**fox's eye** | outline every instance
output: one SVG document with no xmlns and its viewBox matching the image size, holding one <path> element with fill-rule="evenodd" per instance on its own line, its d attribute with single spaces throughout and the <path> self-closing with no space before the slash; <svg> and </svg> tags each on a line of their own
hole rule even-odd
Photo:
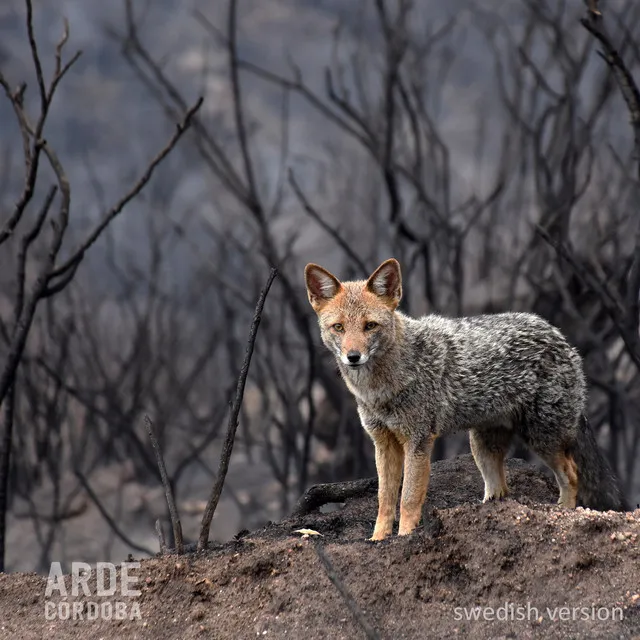
<svg viewBox="0 0 640 640">
<path fill-rule="evenodd" d="M 336 323 L 332 325 L 332 327 L 333 329 L 338 332 L 342 332 L 344 329 L 343 325 L 340 323 Z"/>
<path fill-rule="evenodd" d="M 372 321 L 365 323 L 365 330 L 369 331 L 377 327 L 378 325 L 378 323 Z"/>
</svg>

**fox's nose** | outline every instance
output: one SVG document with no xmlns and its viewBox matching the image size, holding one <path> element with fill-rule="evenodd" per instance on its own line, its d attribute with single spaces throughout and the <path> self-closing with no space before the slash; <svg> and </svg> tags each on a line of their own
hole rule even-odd
<svg viewBox="0 0 640 640">
<path fill-rule="evenodd" d="M 361 355 L 359 351 L 354 350 L 350 350 L 347 354 L 347 358 L 349 362 L 350 363 L 355 364 L 359 362 L 361 357 Z"/>
</svg>

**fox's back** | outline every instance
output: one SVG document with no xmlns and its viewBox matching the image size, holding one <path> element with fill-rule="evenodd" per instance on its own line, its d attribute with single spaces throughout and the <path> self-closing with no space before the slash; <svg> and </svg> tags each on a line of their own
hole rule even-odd
<svg viewBox="0 0 640 640">
<path fill-rule="evenodd" d="M 407 322 L 407 339 L 415 345 L 418 366 L 423 370 L 422 375 L 437 375 L 440 379 L 435 386 L 441 404 L 447 414 L 446 430 L 465 429 L 483 422 L 512 421 L 534 403 L 542 387 L 548 397 L 550 390 L 560 397 L 578 397 L 584 402 L 585 384 L 580 355 L 566 340 L 560 331 L 538 316 L 524 313 L 504 313 L 458 318 L 446 318 L 439 316 L 428 316 Z M 434 342 L 442 345 L 434 359 L 433 350 Z"/>
</svg>

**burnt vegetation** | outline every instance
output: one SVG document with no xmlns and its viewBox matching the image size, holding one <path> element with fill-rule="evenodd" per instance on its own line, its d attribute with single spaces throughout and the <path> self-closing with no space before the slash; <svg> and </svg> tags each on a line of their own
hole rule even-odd
<svg viewBox="0 0 640 640">
<path fill-rule="evenodd" d="M 133 552 L 155 554 L 158 545 L 141 533 L 155 524 L 164 549 L 205 542 L 221 494 L 234 506 L 241 529 L 311 509 L 300 497 L 311 484 L 364 479 L 374 474 L 373 452 L 330 355 L 321 348 L 314 315 L 305 298 L 302 270 L 307 261 L 323 261 L 344 279 L 366 276 L 383 259 L 394 255 L 403 266 L 405 313 L 476 314 L 507 310 L 533 311 L 559 327 L 582 353 L 590 386 L 589 417 L 629 499 L 637 501 L 640 452 L 639 218 L 640 98 L 634 80 L 640 61 L 640 5 L 633 0 L 606 3 L 601 17 L 578 2 L 510 0 L 498 14 L 471 0 L 439 22 L 409 0 L 358 2 L 338 16 L 327 56 L 309 70 L 290 58 L 287 68 L 272 69 L 245 52 L 242 39 L 243 3 L 231 0 L 222 15 L 193 14 L 194 30 L 206 42 L 198 81 L 187 86 L 160 52 L 134 2 L 125 0 L 123 21 L 105 32 L 170 127 L 117 193 L 105 192 L 90 165 L 87 169 L 99 213 L 90 217 L 75 206 L 65 158 L 49 142 L 46 126 L 60 86 L 72 76 L 78 60 L 67 25 L 57 46 L 38 41 L 34 29 L 39 13 L 25 0 L 24 21 L 31 70 L 22 78 L 0 72 L 0 87 L 15 133 L 0 181 L 0 571 L 16 566 L 7 543 L 10 528 L 23 527 L 38 542 L 30 569 L 43 571 L 53 558 L 73 557 L 66 533 L 89 511 L 103 522 L 94 544 L 96 554 L 111 554 L 116 543 Z M 302 125 L 327 132 L 309 157 L 294 145 L 294 130 Z M 316 489 L 308 504 L 376 488 L 366 479 L 361 484 Z M 256 92 L 277 105 L 278 117 L 266 124 L 252 111 Z M 437 443 L 435 459 L 469 451 L 465 436 Z M 180 200 L 176 195 L 193 175 L 206 184 L 206 198 Z M 137 233 L 134 247 L 113 230 L 134 210 Z M 130 508 L 132 486 L 142 487 L 134 532 L 121 515 Z M 208 55 L 225 62 L 213 96 Z M 147 494 L 163 485 L 170 507 L 159 509 Z M 447 105 L 467 102 L 464 118 L 448 118 Z M 187 511 L 198 516 L 191 526 L 184 519 Z"/>
</svg>

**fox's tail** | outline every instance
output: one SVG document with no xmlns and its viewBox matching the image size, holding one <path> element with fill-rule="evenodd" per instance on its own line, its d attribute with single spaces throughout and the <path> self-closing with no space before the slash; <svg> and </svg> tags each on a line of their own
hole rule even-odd
<svg viewBox="0 0 640 640">
<path fill-rule="evenodd" d="M 602 511 L 610 510 L 625 511 L 630 510 L 619 485 L 617 478 L 610 465 L 597 443 L 595 433 L 584 415 L 580 422 L 580 428 L 578 436 L 570 451 L 578 467 L 578 504 L 587 507 Z"/>
</svg>

